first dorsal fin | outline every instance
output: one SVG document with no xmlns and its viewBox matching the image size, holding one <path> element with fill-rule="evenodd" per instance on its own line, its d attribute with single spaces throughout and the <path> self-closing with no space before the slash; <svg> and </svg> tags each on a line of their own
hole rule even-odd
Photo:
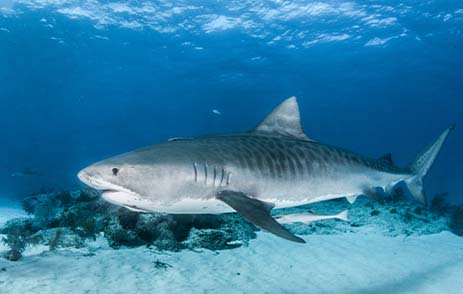
<svg viewBox="0 0 463 294">
<path fill-rule="evenodd" d="M 385 154 L 378 159 L 381 161 L 383 161 L 388 163 L 392 165 L 394 164 L 392 157 L 392 154 L 391 153 L 387 153 Z"/>
<path fill-rule="evenodd" d="M 295 96 L 289 98 L 282 103 L 271 112 L 253 131 L 256 133 L 268 135 L 273 136 L 280 136 L 291 137 L 296 138 L 302 140 L 307 140 L 312 141 L 304 132 L 301 125 L 299 107 Z"/>
</svg>

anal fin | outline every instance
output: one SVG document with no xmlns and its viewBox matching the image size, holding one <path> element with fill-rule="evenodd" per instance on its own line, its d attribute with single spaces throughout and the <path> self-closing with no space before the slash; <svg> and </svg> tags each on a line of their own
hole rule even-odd
<svg viewBox="0 0 463 294">
<path fill-rule="evenodd" d="M 351 196 L 347 196 L 346 199 L 350 204 L 354 204 L 355 202 L 359 196 L 360 195 L 355 195 Z"/>
<path fill-rule="evenodd" d="M 217 194 L 216 198 L 224 202 L 235 210 L 247 220 L 255 225 L 272 233 L 282 238 L 295 242 L 302 243 L 306 243 L 303 239 L 298 237 L 291 233 L 286 229 L 271 216 L 270 213 L 274 206 L 272 203 L 265 202 L 248 196 L 244 193 L 231 191 L 222 191 Z"/>
</svg>

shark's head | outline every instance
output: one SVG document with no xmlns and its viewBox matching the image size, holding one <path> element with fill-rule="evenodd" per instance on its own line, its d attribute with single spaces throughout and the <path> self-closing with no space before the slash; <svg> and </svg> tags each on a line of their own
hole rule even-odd
<svg viewBox="0 0 463 294">
<path fill-rule="evenodd" d="M 139 193 L 139 188 L 134 184 L 130 184 L 130 179 L 136 178 L 137 173 L 137 169 L 126 165 L 115 162 L 112 160 L 107 160 L 90 165 L 78 173 L 78 178 L 87 185 L 91 187 L 102 191 L 102 197 L 113 204 L 120 205 L 135 209 L 138 207 L 135 203 L 140 201 L 141 197 Z M 139 210 L 143 210 L 140 206 Z"/>
<path fill-rule="evenodd" d="M 182 175 L 185 170 L 184 165 L 173 161 L 155 148 L 136 151 L 120 155 L 91 165 L 85 168 L 78 173 L 78 178 L 83 182 L 91 187 L 102 191 L 102 197 L 106 200 L 114 204 L 124 206 L 132 210 L 147 211 L 158 211 L 159 205 L 175 200 L 185 188 L 187 182 Z M 191 171 L 186 177 L 191 176 Z"/>
</svg>

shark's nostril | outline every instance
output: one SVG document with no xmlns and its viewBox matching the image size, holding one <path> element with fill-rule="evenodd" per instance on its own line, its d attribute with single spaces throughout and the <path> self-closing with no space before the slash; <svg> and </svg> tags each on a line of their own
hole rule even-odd
<svg viewBox="0 0 463 294">
<path fill-rule="evenodd" d="M 119 169 L 117 168 L 113 168 L 112 171 L 113 175 L 116 176 L 117 176 L 117 175 L 119 171 Z"/>
<path fill-rule="evenodd" d="M 91 178 L 89 174 L 87 169 L 84 169 L 79 172 L 77 176 L 79 180 L 87 185 L 91 186 L 92 184 Z"/>
</svg>

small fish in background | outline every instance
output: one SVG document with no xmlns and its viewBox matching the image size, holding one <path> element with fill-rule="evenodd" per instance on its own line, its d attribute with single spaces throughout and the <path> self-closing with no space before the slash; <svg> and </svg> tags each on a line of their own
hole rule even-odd
<svg viewBox="0 0 463 294">
<path fill-rule="evenodd" d="M 213 114 L 218 115 L 222 115 L 221 111 L 220 111 L 217 109 L 213 109 L 212 112 Z"/>
<path fill-rule="evenodd" d="M 336 219 L 341 220 L 347 222 L 349 222 L 348 217 L 348 210 L 345 210 L 340 213 L 335 215 L 316 215 L 311 213 L 297 214 L 285 215 L 281 216 L 277 216 L 276 219 L 279 223 L 283 224 L 296 223 L 300 223 L 309 224 L 316 221 L 332 219 Z"/>
<path fill-rule="evenodd" d="M 18 171 L 11 173 L 11 177 L 32 177 L 39 176 L 42 174 L 29 168 L 26 168 L 26 169 Z"/>
</svg>

